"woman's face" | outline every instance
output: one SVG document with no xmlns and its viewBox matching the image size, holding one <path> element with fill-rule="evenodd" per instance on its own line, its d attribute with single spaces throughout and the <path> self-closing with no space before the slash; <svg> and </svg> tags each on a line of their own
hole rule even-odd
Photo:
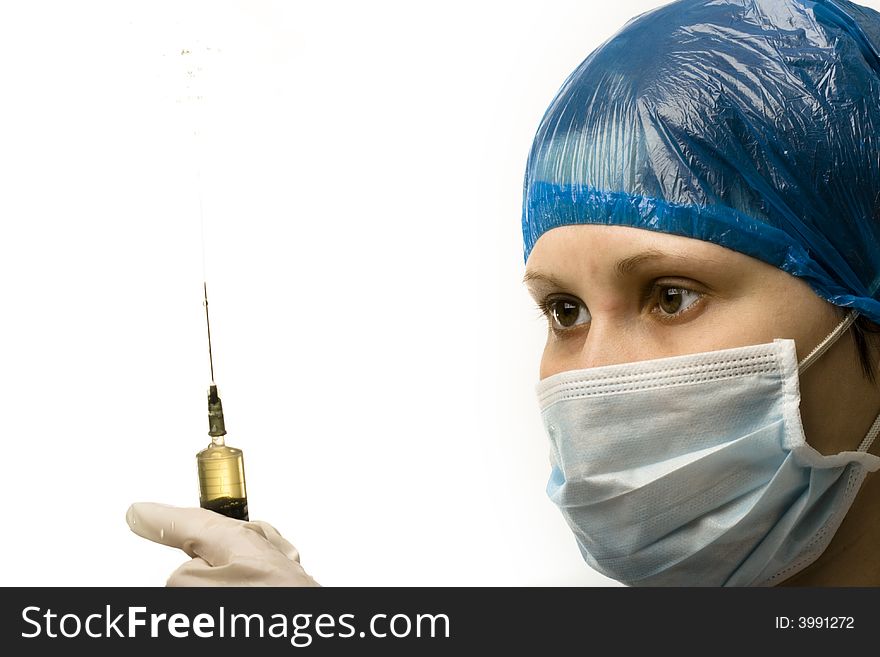
<svg viewBox="0 0 880 657">
<path fill-rule="evenodd" d="M 527 260 L 525 282 L 548 321 L 548 334 L 540 369 L 541 378 L 565 371 L 766 343 L 776 338 L 794 338 L 800 361 L 840 322 L 841 314 L 830 304 L 819 298 L 805 282 L 761 261 L 708 242 L 629 227 L 573 224 L 549 230 L 540 237 Z M 853 340 L 845 335 L 801 376 L 801 413 L 808 442 L 825 454 L 855 448 L 877 414 L 877 390 L 862 374 Z M 849 444 L 865 424 L 855 444 Z"/>
</svg>

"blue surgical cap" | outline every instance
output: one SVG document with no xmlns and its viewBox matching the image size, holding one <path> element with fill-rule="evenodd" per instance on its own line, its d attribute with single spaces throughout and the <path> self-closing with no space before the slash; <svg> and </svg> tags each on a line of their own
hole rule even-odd
<svg viewBox="0 0 880 657">
<path fill-rule="evenodd" d="M 522 222 L 525 259 L 540 236 L 555 227 L 574 223 L 630 226 L 709 241 L 759 259 L 805 280 L 819 296 L 836 305 L 853 308 L 880 323 L 880 17 L 878 12 L 844 0 L 679 0 L 633 18 L 585 59 L 563 84 L 540 123 L 527 161 Z"/>
</svg>

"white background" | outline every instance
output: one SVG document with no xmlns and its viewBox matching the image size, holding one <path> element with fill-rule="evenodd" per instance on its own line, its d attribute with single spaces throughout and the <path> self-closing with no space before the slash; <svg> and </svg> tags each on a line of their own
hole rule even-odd
<svg viewBox="0 0 880 657">
<path fill-rule="evenodd" d="M 123 518 L 131 501 L 198 505 L 195 453 L 208 444 L 205 393 L 209 376 L 202 294 L 201 196 L 216 378 L 226 411 L 227 442 L 245 453 L 251 519 L 268 520 L 299 548 L 305 569 L 324 585 L 614 585 L 585 566 L 567 527 L 543 491 L 550 467 L 534 391 L 545 328 L 522 285 L 520 210 L 525 159 L 540 118 L 565 77 L 594 49 L 633 16 L 662 4 L 656 0 L 503 2 L 241 2 L 5 2 L 0 14 L 2 117 L 0 124 L 0 276 L 0 409 L 4 503 L 2 585 L 160 586 L 187 555 L 132 535 Z"/>
</svg>

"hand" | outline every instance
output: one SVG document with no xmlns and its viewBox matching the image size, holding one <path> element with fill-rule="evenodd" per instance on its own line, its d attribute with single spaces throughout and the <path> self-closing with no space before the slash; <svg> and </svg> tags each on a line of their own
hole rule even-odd
<svg viewBox="0 0 880 657">
<path fill-rule="evenodd" d="M 127 522 L 132 531 L 142 537 L 164 545 L 181 549 L 192 558 L 173 572 L 167 581 L 166 586 L 284 586 L 305 587 L 320 586 L 301 567 L 297 549 L 281 536 L 277 530 L 266 522 L 236 520 L 202 508 L 185 508 L 153 503 L 135 503 L 130 506 L 126 515 Z"/>
</svg>

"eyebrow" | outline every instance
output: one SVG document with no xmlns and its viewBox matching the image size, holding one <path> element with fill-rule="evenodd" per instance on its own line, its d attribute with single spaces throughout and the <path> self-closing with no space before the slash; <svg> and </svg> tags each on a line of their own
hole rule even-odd
<svg viewBox="0 0 880 657">
<path fill-rule="evenodd" d="M 523 278 L 523 283 L 528 284 L 533 281 L 537 281 L 544 282 L 559 288 L 565 287 L 561 280 L 552 275 L 543 273 L 539 271 L 527 271 Z"/>
<path fill-rule="evenodd" d="M 654 249 L 651 249 L 623 259 L 616 263 L 615 270 L 618 276 L 622 277 L 628 275 L 644 264 L 657 260 L 670 259 L 685 262 L 703 259 L 662 252 Z"/>
<path fill-rule="evenodd" d="M 724 264 L 716 260 L 688 255 L 688 256 L 663 252 L 653 249 L 645 251 L 622 259 L 615 264 L 614 269 L 618 277 L 625 277 L 645 264 L 660 260 L 676 260 L 683 263 L 709 263 L 719 265 Z M 566 287 L 562 281 L 552 275 L 538 271 L 527 271 L 523 278 L 523 283 L 527 284 L 532 281 L 542 281 L 560 288 Z"/>
</svg>

